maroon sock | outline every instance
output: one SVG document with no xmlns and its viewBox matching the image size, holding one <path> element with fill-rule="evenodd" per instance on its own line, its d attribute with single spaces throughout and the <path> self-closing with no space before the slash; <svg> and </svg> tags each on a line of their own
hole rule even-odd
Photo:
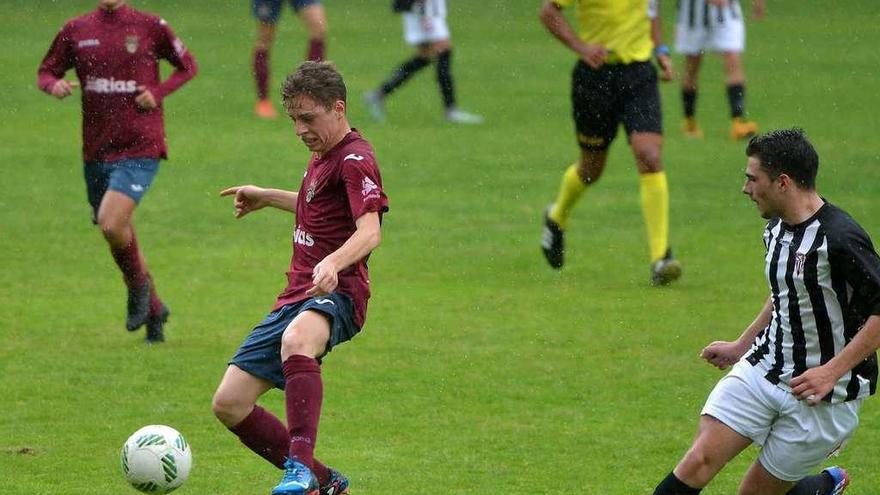
<svg viewBox="0 0 880 495">
<path fill-rule="evenodd" d="M 321 61 L 324 59 L 325 51 L 325 43 L 323 39 L 312 38 L 309 42 L 309 47 L 307 55 L 307 60 L 312 61 Z"/>
<path fill-rule="evenodd" d="M 134 232 L 132 232 L 131 240 L 128 245 L 121 247 L 110 246 L 111 253 L 115 261 L 122 273 L 126 284 L 129 288 L 136 287 L 141 287 L 147 279 L 147 277 L 142 258 Z"/>
<path fill-rule="evenodd" d="M 285 396 L 287 419 L 290 442 L 289 450 L 291 458 L 295 457 L 309 468 L 313 468 L 313 458 L 318 429 L 323 392 L 319 363 L 316 359 L 301 355 L 292 355 L 283 364 L 283 369 L 285 380 Z"/>
<path fill-rule="evenodd" d="M 150 316 L 157 316 L 161 314 L 162 310 L 162 303 L 160 298 L 159 298 L 155 283 L 150 273 L 148 271 L 145 276 L 151 281 L 150 290 L 150 308 L 149 312 Z"/>
<path fill-rule="evenodd" d="M 248 416 L 238 424 L 228 429 L 239 437 L 240 441 L 251 450 L 259 455 L 280 469 L 282 469 L 289 452 L 289 435 L 287 430 L 280 420 L 272 414 L 259 406 L 255 406 Z"/>
<path fill-rule="evenodd" d="M 268 95 L 269 65 L 269 52 L 265 49 L 255 49 L 253 57 L 253 73 L 255 78 L 257 93 L 259 99 L 266 99 Z"/>
<path fill-rule="evenodd" d="M 318 459 L 314 458 L 313 460 L 312 471 L 318 480 L 320 486 L 324 486 L 328 484 L 330 480 L 330 473 L 328 468 L 322 463 Z"/>
</svg>

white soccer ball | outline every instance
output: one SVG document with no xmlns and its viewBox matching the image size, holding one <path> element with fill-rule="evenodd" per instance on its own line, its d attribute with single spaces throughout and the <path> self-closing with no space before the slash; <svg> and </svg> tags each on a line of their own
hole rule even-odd
<svg viewBox="0 0 880 495">
<path fill-rule="evenodd" d="M 123 473 L 134 488 L 146 493 L 157 494 L 166 494 L 181 486 L 188 477 L 192 464 L 192 455 L 190 447 L 182 435 L 176 429 L 163 425 L 148 425 L 138 430 L 130 436 L 123 446 L 121 454 L 121 461 Z"/>
</svg>

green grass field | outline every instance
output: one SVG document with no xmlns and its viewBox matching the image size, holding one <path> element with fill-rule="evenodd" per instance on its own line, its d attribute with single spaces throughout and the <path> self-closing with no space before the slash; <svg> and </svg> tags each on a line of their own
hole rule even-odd
<svg viewBox="0 0 880 495">
<path fill-rule="evenodd" d="M 370 261 L 374 293 L 365 332 L 324 360 L 325 397 L 317 456 L 351 477 L 353 494 L 599 493 L 648 495 L 689 446 L 702 402 L 722 373 L 701 362 L 697 353 L 711 340 L 736 338 L 768 294 L 762 273 L 761 218 L 741 192 L 745 145 L 726 141 L 727 111 L 719 59 L 707 60 L 698 107 L 707 139 L 692 143 L 681 139 L 677 85 L 663 86 L 666 130 L 665 161 L 671 183 L 671 243 L 686 268 L 681 283 L 659 290 L 648 286 L 647 250 L 632 155 L 619 137 L 602 181 L 577 207 L 568 236 L 568 265 L 558 274 L 546 267 L 538 248 L 542 208 L 555 196 L 561 172 L 576 157 L 568 97 L 572 55 L 544 31 L 537 19 L 538 0 L 451 1 L 455 75 L 461 107 L 487 116 L 483 127 L 454 127 L 443 122 L 432 69 L 418 76 L 388 102 L 388 124 L 371 123 L 359 97 L 410 54 L 385 0 L 325 0 L 330 22 L 329 54 L 347 78 L 351 120 L 375 146 L 391 203 L 382 244 Z M 185 434 L 194 451 L 194 470 L 180 494 L 267 494 L 280 475 L 245 448 L 212 417 L 210 399 L 232 352 L 281 291 L 290 254 L 291 216 L 273 210 L 235 222 L 230 202 L 216 193 L 239 182 L 296 189 L 308 156 L 286 120 L 260 121 L 252 116 L 253 92 L 249 69 L 253 25 L 247 1 L 131 1 L 136 8 L 162 13 L 200 61 L 201 74 L 165 102 L 170 157 L 137 214 L 138 235 L 159 288 L 172 310 L 165 345 L 149 347 L 123 329 L 125 290 L 100 233 L 90 225 L 81 169 L 78 100 L 56 101 L 35 89 L 35 69 L 64 20 L 95 7 L 95 0 L 39 1 L 9 0 L 0 3 L 2 188 L 0 196 L 0 404 L 0 492 L 11 494 L 128 494 L 117 455 L 128 434 L 148 423 L 170 424 Z M 767 20 L 750 24 L 747 57 L 749 114 L 766 129 L 800 124 L 808 131 L 821 156 L 819 191 L 853 215 L 880 242 L 880 153 L 876 129 L 880 33 L 875 2 L 852 0 L 845 8 L 814 2 L 771 1 Z M 839 460 L 854 476 L 849 495 L 879 493 L 880 406 L 874 398 L 862 410 L 862 426 Z M 305 51 L 303 27 L 287 11 L 274 49 L 273 89 Z M 732 494 L 756 451 L 751 449 L 724 470 L 704 494 Z M 262 403 L 282 414 L 282 394 L 272 391 Z M 673 2 L 666 2 L 666 35 L 671 40 Z"/>
</svg>

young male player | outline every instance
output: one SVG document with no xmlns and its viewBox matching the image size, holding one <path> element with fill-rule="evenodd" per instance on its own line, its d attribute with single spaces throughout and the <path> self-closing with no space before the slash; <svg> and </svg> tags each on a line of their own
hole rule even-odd
<svg viewBox="0 0 880 495">
<path fill-rule="evenodd" d="M 745 44 L 745 22 L 739 0 L 690 0 L 678 2 L 678 8 L 675 50 L 686 56 L 682 81 L 682 99 L 684 114 L 683 132 L 688 138 L 702 139 L 703 133 L 696 118 L 696 103 L 698 91 L 698 77 L 704 52 L 708 51 L 720 53 L 724 60 L 726 88 L 731 115 L 730 138 L 736 140 L 752 136 L 758 132 L 758 124 L 745 119 L 745 74 L 742 63 L 742 54 Z M 762 19 L 765 7 L 765 0 L 754 0 L 753 19 Z"/>
<path fill-rule="evenodd" d="M 372 148 L 348 122 L 346 115 L 346 88 L 342 78 L 330 62 L 305 62 L 285 80 L 281 93 L 288 115 L 292 118 L 296 134 L 313 154 L 298 192 L 239 185 L 222 191 L 221 195 L 234 195 L 235 216 L 240 217 L 267 206 L 294 213 L 293 252 L 287 284 L 268 316 L 254 328 L 233 357 L 213 399 L 213 412 L 247 447 L 286 472 L 274 491 L 273 495 L 306 494 L 338 495 L 348 491 L 348 479 L 313 458 L 323 394 L 320 361 L 333 347 L 354 338 L 364 324 L 370 290 L 366 262 L 372 250 L 379 245 L 381 217 L 389 205 Z M 257 399 L 274 386 L 285 391 L 287 427 L 277 418 L 256 404 Z"/>
<path fill-rule="evenodd" d="M 376 89 L 364 95 L 364 99 L 371 116 L 378 122 L 385 121 L 384 100 L 420 70 L 430 65 L 432 60 L 436 60 L 436 77 L 443 101 L 445 116 L 448 122 L 463 124 L 479 124 L 483 122 L 483 117 L 459 109 L 457 105 L 451 65 L 452 49 L 449 29 L 446 21 L 447 11 L 446 0 L 415 0 L 411 2 L 400 2 L 400 8 L 406 9 L 402 14 L 405 43 L 416 47 L 416 54 L 393 71 L 389 78 Z"/>
<path fill-rule="evenodd" d="M 196 61 L 163 19 L 128 7 L 123 0 L 99 0 L 97 11 L 69 20 L 55 38 L 38 71 L 38 85 L 41 90 L 60 99 L 70 96 L 76 87 L 82 88 L 84 174 L 94 223 L 99 225 L 128 288 L 128 313 L 125 326 L 131 331 L 147 324 L 146 342 L 164 341 L 163 326 L 170 312 L 161 301 L 138 244 L 132 219 L 136 206 L 147 191 L 159 169 L 159 160 L 167 157 L 162 110 L 164 98 L 195 76 L 197 69 Z M 167 80 L 161 82 L 158 63 L 163 58 L 174 66 L 175 70 Z M 79 82 L 66 81 L 63 76 L 71 68 L 75 69 Z"/>
<path fill-rule="evenodd" d="M 648 237 L 652 285 L 665 285 L 681 277 L 682 265 L 673 257 L 668 244 L 668 184 L 662 161 L 662 119 L 656 69 L 651 63 L 652 54 L 658 59 L 662 80 L 672 80 L 673 70 L 668 48 L 663 45 L 659 13 L 648 0 L 545 0 L 540 12 L 541 21 L 549 32 L 578 56 L 572 78 L 572 101 L 577 140 L 581 150 L 579 161 L 568 168 L 563 175 L 557 199 L 546 209 L 542 237 L 542 251 L 551 268 L 560 269 L 564 262 L 564 234 L 572 210 L 587 188 L 594 185 L 602 175 L 608 158 L 608 150 L 622 122 L 638 168 L 642 209 Z M 579 30 L 576 34 L 560 10 L 575 4 Z"/>
<path fill-rule="evenodd" d="M 277 111 L 268 96 L 268 89 L 270 77 L 270 53 L 274 40 L 284 0 L 252 0 L 252 12 L 257 21 L 256 39 L 252 61 L 252 70 L 255 80 L 258 100 L 255 107 L 255 112 L 260 118 L 271 119 L 277 118 Z M 324 59 L 327 27 L 328 26 L 324 8 L 320 0 L 288 0 L 291 6 L 300 18 L 309 32 L 309 42 L 305 60 L 319 61 Z"/>
<path fill-rule="evenodd" d="M 702 357 L 719 368 L 734 367 L 713 389 L 703 408 L 695 441 L 676 467 L 656 488 L 655 495 L 698 494 L 728 462 L 753 443 L 761 445 L 759 456 L 743 478 L 738 492 L 742 495 L 804 495 L 841 494 L 848 484 L 848 475 L 839 468 L 830 468 L 815 476 L 807 475 L 828 457 L 839 451 L 856 429 L 861 402 L 875 391 L 878 377 L 876 350 L 880 345 L 880 260 L 866 232 L 845 212 L 818 195 L 815 185 L 819 157 L 800 129 L 784 129 L 751 139 L 745 151 L 748 157 L 743 191 L 755 204 L 762 217 L 769 220 L 764 232 L 765 272 L 771 293 L 760 312 L 737 340 L 712 342 L 702 352 Z"/>
</svg>

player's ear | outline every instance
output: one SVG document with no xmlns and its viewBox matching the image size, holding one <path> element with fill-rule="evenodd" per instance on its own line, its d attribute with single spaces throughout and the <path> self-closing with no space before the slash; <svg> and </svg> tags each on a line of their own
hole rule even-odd
<svg viewBox="0 0 880 495">
<path fill-rule="evenodd" d="M 341 115 L 345 115 L 346 109 L 346 103 L 342 100 L 336 100 L 333 109 Z"/>
</svg>

